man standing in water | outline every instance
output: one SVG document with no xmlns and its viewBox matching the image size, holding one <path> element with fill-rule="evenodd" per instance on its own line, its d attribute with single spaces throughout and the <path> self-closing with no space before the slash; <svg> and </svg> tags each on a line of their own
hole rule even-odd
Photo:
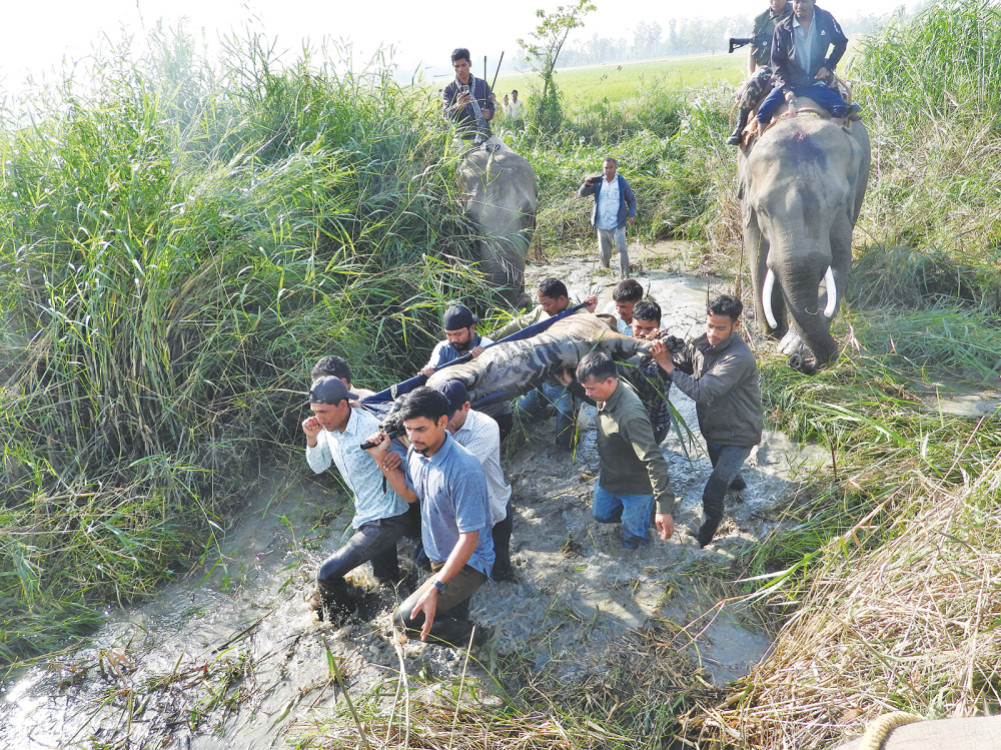
<svg viewBox="0 0 1001 750">
<path fill-rule="evenodd" d="M 375 577 L 383 584 L 396 585 L 401 579 L 397 555 L 397 542 L 408 530 L 408 504 L 397 492 L 383 490 L 382 473 L 371 457 L 359 447 L 366 437 L 379 428 L 379 421 L 367 411 L 351 407 L 350 401 L 357 398 L 338 377 L 327 375 L 314 380 L 309 393 L 309 404 L 313 414 L 302 422 L 302 429 L 306 438 L 306 459 L 311 469 L 318 474 L 328 469 L 332 462 L 336 465 L 345 484 L 354 496 L 355 514 L 353 521 L 354 535 L 321 565 L 316 577 L 320 600 L 320 617 L 340 617 L 353 611 L 357 603 L 344 575 L 367 561 L 371 561 Z M 402 452 L 402 446 L 395 442 L 394 449 Z"/>
<path fill-rule="evenodd" d="M 753 354 L 738 332 L 742 307 L 740 300 L 728 295 L 720 295 L 709 304 L 707 312 L 706 333 L 672 356 L 663 341 L 655 342 L 650 353 L 679 389 L 695 401 L 699 423 L 714 469 L 703 491 L 704 521 L 697 535 L 699 546 L 704 547 L 710 543 L 722 519 L 725 496 L 729 488 L 740 491 L 745 485 L 739 471 L 754 446 L 760 443 L 763 427 L 762 410 L 757 368 Z"/>
<path fill-rule="evenodd" d="M 475 139 L 478 144 L 492 135 L 488 124 L 495 114 L 490 88 L 485 80 L 475 78 L 471 71 L 471 59 L 469 50 L 465 48 L 457 48 L 452 52 L 451 59 L 456 79 L 444 88 L 442 102 L 446 116 L 455 121 L 465 133 L 462 137 L 468 139 Z"/>
<path fill-rule="evenodd" d="M 381 432 L 368 438 L 375 446 L 369 451 L 395 490 L 409 502 L 421 502 L 422 540 L 424 550 L 431 562 L 432 574 L 397 610 L 394 621 L 409 634 L 419 632 L 422 640 L 432 639 L 446 645 L 461 646 L 468 642 L 473 623 L 469 619 L 469 599 L 487 579 L 495 562 L 486 479 L 479 460 L 459 444 L 448 432 L 448 402 L 442 394 L 430 387 L 421 387 L 408 394 L 401 404 L 400 416 L 411 444 L 404 466 L 395 461 L 387 462 L 388 436 Z"/>
</svg>

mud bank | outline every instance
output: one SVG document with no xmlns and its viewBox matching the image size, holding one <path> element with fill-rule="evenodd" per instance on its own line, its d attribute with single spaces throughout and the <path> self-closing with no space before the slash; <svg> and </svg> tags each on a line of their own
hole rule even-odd
<svg viewBox="0 0 1001 750">
<path fill-rule="evenodd" d="M 513 486 L 516 512 L 512 545 L 517 581 L 487 584 L 474 598 L 473 617 L 492 637 L 467 663 L 462 652 L 410 642 L 402 646 L 392 638 L 388 616 L 398 596 L 375 587 L 367 566 L 356 572 L 355 583 L 370 590 L 368 619 L 353 619 L 341 628 L 318 622 L 304 601 L 318 563 L 348 532 L 350 516 L 332 478 L 313 481 L 305 470 L 294 483 L 283 479 L 253 499 L 220 544 L 217 559 L 188 573 L 143 607 L 110 613 L 109 621 L 86 648 L 59 655 L 7 687 L 0 703 L 0 746 L 22 748 L 111 746 L 209 748 L 279 748 L 302 731 L 315 710 L 327 710 L 343 698 L 337 681 L 358 697 L 380 688 L 388 698 L 407 676 L 409 689 L 433 693 L 438 680 L 465 672 L 483 686 L 515 692 L 527 674 L 538 684 L 582 686 L 608 670 L 634 639 L 654 622 L 671 624 L 670 649 L 685 653 L 704 680 L 720 685 L 747 673 L 769 648 L 770 635 L 736 604 L 722 599 L 708 582 L 707 571 L 725 569 L 738 550 L 774 530 L 801 480 L 824 466 L 826 458 L 770 432 L 747 462 L 747 489 L 729 505 L 715 544 L 701 551 L 693 538 L 701 519 L 701 492 L 711 468 L 698 437 L 694 403 L 674 390 L 671 400 L 696 437 L 673 432 L 663 444 L 679 503 L 675 537 L 634 552 L 623 548 L 618 527 L 596 524 L 588 511 L 598 463 L 591 413 L 581 410 L 582 441 L 574 455 L 552 449 L 553 421 L 532 424 L 506 446 L 505 469 Z M 708 281 L 657 270 L 650 257 L 642 281 L 665 310 L 665 328 L 688 338 L 702 329 Z M 589 254 L 527 269 L 529 289 L 546 274 L 565 278 L 573 294 L 598 293 L 603 307 L 616 281 L 594 276 Z M 723 282 L 711 281 L 713 294 L 726 290 Z"/>
</svg>

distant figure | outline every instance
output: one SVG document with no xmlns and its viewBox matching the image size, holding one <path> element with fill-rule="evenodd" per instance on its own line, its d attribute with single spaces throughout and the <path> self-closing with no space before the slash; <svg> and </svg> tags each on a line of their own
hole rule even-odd
<svg viewBox="0 0 1001 750">
<path fill-rule="evenodd" d="M 421 387 L 409 393 L 403 400 L 401 416 L 411 445 L 404 466 L 386 467 L 388 436 L 381 432 L 370 437 L 375 446 L 370 451 L 394 489 L 409 502 L 420 502 L 422 545 L 431 563 L 432 574 L 397 610 L 393 621 L 409 635 L 419 632 L 421 640 L 431 640 L 445 645 L 466 646 L 472 627 L 469 617 L 469 601 L 474 592 L 486 582 L 494 563 L 494 554 L 486 479 L 480 461 L 455 440 L 447 429 L 448 402 L 440 392 L 428 387 Z"/>
<path fill-rule="evenodd" d="M 511 118 L 520 120 L 524 118 L 524 101 L 519 99 L 519 93 L 516 89 L 511 91 L 511 97 L 510 108 L 508 113 Z"/>
<path fill-rule="evenodd" d="M 618 375 L 616 364 L 605 352 L 591 352 L 581 359 L 575 373 L 587 396 L 598 404 L 597 443 L 600 460 L 600 473 L 594 488 L 592 510 L 593 517 L 601 523 L 621 523 L 623 544 L 628 549 L 636 549 L 650 543 L 648 531 L 653 516 L 661 539 L 666 540 L 672 536 L 674 528 L 673 518 L 675 498 L 668 474 L 668 465 L 655 439 L 647 413 L 636 394 Z"/>
<path fill-rule="evenodd" d="M 489 123 L 494 114 L 494 105 L 490 89 L 485 80 L 475 78 L 471 72 L 471 61 L 469 49 L 457 48 L 452 52 L 451 59 L 456 75 L 455 80 L 444 88 L 442 102 L 446 116 L 454 120 L 463 132 L 463 138 L 473 139 L 478 143 L 486 140 L 491 134 Z"/>
<path fill-rule="evenodd" d="M 594 195 L 594 204 L 591 217 L 592 225 L 596 228 L 601 266 L 606 269 L 610 267 L 611 250 L 613 243 L 619 252 L 621 279 L 629 277 L 629 260 L 626 242 L 626 223 L 634 226 L 637 209 L 636 198 L 628 182 L 621 175 L 617 175 L 617 162 L 610 157 L 603 161 L 603 176 L 588 177 L 579 189 L 579 195 L 583 197 Z"/>
<path fill-rule="evenodd" d="M 510 109 L 510 104 L 509 95 L 505 94 L 503 98 L 502 108 L 502 112 L 506 118 L 512 117 Z"/>
<path fill-rule="evenodd" d="M 740 145 L 743 130 L 746 126 L 750 112 L 770 89 L 772 70 L 770 66 L 771 50 L 771 41 L 776 24 L 788 18 L 792 13 L 792 5 L 786 0 L 770 0 L 769 8 L 754 19 L 748 62 L 748 79 L 741 90 L 738 101 L 739 114 L 736 127 L 727 140 L 728 145 Z"/>
<path fill-rule="evenodd" d="M 394 491 L 383 489 L 383 475 L 376 463 L 360 446 L 367 436 L 378 430 L 380 421 L 366 410 L 350 408 L 349 400 L 357 398 L 339 378 L 327 375 L 313 381 L 309 394 L 309 404 L 313 414 L 301 423 L 306 439 L 306 460 L 311 469 L 318 474 L 327 470 L 332 463 L 336 465 L 344 483 L 353 496 L 355 512 L 352 525 L 356 533 L 321 565 L 316 576 L 319 595 L 319 617 L 336 621 L 355 610 L 357 602 L 354 592 L 345 579 L 346 573 L 371 560 L 374 575 L 382 584 L 393 585 L 401 580 L 397 554 L 397 542 L 408 530 L 408 502 Z M 394 440 L 391 449 L 402 453 L 403 447 Z"/>
<path fill-rule="evenodd" d="M 768 125 L 775 111 L 784 101 L 791 104 L 800 96 L 810 98 L 829 111 L 835 124 L 860 111 L 858 105 L 848 105 L 838 92 L 828 86 L 828 78 L 832 76 L 836 66 L 846 51 L 847 39 L 838 23 L 830 13 L 815 7 L 814 0 L 793 0 L 793 14 L 776 25 L 772 43 L 773 88 L 758 109 L 757 119 L 760 126 Z M 827 50 L 833 46 L 829 55 Z"/>
<path fill-rule="evenodd" d="M 760 442 L 763 428 L 762 410 L 757 368 L 753 353 L 738 332 L 742 307 L 740 300 L 728 295 L 720 295 L 708 305 L 705 333 L 672 356 L 663 340 L 656 342 L 650 350 L 653 357 L 670 376 L 673 383 L 696 403 L 699 424 L 714 469 L 703 491 L 704 521 L 697 535 L 699 546 L 704 547 L 710 543 L 722 519 L 725 495 L 729 489 L 742 490 L 746 485 L 739 471 L 754 446 Z"/>
<path fill-rule="evenodd" d="M 617 328 L 620 334 L 634 336 L 632 325 L 634 306 L 642 300 L 644 292 L 642 286 L 636 279 L 629 278 L 621 281 L 617 284 L 613 292 L 613 301 L 607 305 L 603 312 L 615 316 Z"/>
</svg>

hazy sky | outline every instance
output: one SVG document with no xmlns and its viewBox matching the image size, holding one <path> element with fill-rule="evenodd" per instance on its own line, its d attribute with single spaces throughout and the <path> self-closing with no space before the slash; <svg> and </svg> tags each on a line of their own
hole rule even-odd
<svg viewBox="0 0 1001 750">
<path fill-rule="evenodd" d="M 456 46 L 469 46 L 476 61 L 486 54 L 493 62 L 503 50 L 509 60 L 516 52 L 515 40 L 534 29 L 536 8 L 552 9 L 570 0 L 501 0 L 497 2 L 417 2 L 410 0 L 304 2 L 298 0 L 71 0 L 5 2 L 4 15 L 5 39 L 0 48 L 0 85 L 16 90 L 28 72 L 39 73 L 59 66 L 61 59 L 85 57 L 103 32 L 118 40 L 122 26 L 137 34 L 160 18 L 172 24 L 185 17 L 189 31 L 205 30 L 207 40 L 212 44 L 220 32 L 245 25 L 248 19 L 256 18 L 255 25 L 279 40 L 279 48 L 295 50 L 305 35 L 317 41 L 324 37 L 352 39 L 357 58 L 367 58 L 380 42 L 396 45 L 395 60 L 407 69 L 421 62 L 448 65 L 448 53 Z M 659 22 L 664 26 L 669 18 L 717 17 L 744 14 L 751 16 L 767 7 L 766 0 L 716 0 L 710 3 L 643 0 L 596 0 L 597 10 L 589 16 L 586 28 L 573 33 L 583 40 L 594 35 L 631 38 L 636 22 Z M 826 0 L 821 6 L 843 17 L 885 13 L 902 4 L 901 0 Z M 734 29 L 734 33 L 747 33 L 750 29 Z"/>
</svg>

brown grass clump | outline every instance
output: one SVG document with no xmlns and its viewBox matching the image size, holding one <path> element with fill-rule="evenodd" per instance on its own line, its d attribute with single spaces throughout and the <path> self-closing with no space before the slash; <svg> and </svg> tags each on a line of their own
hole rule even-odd
<svg viewBox="0 0 1001 750">
<path fill-rule="evenodd" d="M 744 681 L 724 704 L 710 708 L 688 726 L 700 729 L 700 747 L 815 748 L 862 733 L 866 723 L 882 714 L 905 709 L 929 718 L 996 713 L 1001 705 L 1001 644 L 993 631 L 1001 622 L 1001 534 L 996 519 L 1001 463 L 997 462 L 976 481 L 950 492 L 931 486 L 899 505 L 898 519 L 880 547 L 871 552 L 871 529 L 865 520 L 828 545 L 826 566 L 818 572 L 800 608 L 781 631 L 772 655 Z"/>
</svg>

